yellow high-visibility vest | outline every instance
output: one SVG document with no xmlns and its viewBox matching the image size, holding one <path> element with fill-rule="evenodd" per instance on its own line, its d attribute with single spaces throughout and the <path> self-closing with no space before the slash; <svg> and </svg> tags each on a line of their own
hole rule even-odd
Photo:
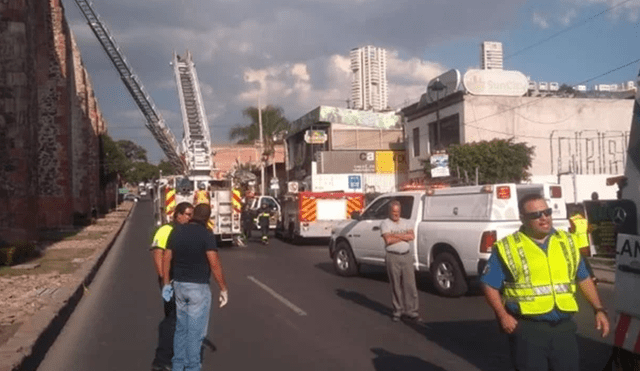
<svg viewBox="0 0 640 371">
<path fill-rule="evenodd" d="M 503 299 L 508 302 L 514 302 L 518 304 L 522 315 L 538 315 L 551 312 L 556 305 L 560 310 L 567 312 L 578 312 L 578 305 L 574 295 L 576 288 L 575 278 L 580 260 L 580 254 L 569 234 L 563 231 L 559 230 L 549 237 L 547 254 L 538 245 L 522 232 L 517 232 L 506 237 L 499 241 L 494 245 L 513 278 L 514 282 L 505 282 L 503 290 Z"/>
<path fill-rule="evenodd" d="M 590 246 L 588 232 L 588 222 L 581 214 L 576 214 L 569 219 L 573 223 L 574 229 L 573 233 L 571 234 L 577 247 L 580 248 Z"/>
<path fill-rule="evenodd" d="M 152 244 L 152 248 L 159 248 L 165 250 L 167 245 L 167 241 L 169 236 L 173 229 L 173 224 L 165 224 L 158 229 L 155 234 L 153 238 Z"/>
</svg>

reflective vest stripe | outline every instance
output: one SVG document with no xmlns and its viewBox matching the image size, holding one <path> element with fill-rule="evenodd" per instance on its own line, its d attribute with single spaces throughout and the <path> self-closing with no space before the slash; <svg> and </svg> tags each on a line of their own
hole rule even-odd
<svg viewBox="0 0 640 371">
<path fill-rule="evenodd" d="M 517 249 L 520 260 L 521 261 L 525 279 L 527 284 L 531 285 L 531 276 L 528 263 L 525 254 L 521 239 L 519 234 L 517 234 L 513 236 L 514 240 L 515 240 Z"/>
<path fill-rule="evenodd" d="M 171 188 L 168 188 L 166 192 L 165 201 L 165 211 L 167 216 L 171 216 L 173 213 L 175 209 L 176 205 L 176 193 L 175 189 Z"/>
<path fill-rule="evenodd" d="M 504 250 L 507 260 L 507 264 L 510 270 L 512 275 L 515 282 L 519 282 L 519 273 L 516 267 L 515 261 L 514 261 L 510 246 L 511 242 L 509 236 L 502 241 L 503 245 L 506 241 L 506 247 L 505 245 Z"/>
<path fill-rule="evenodd" d="M 238 189 L 234 189 L 233 192 L 232 200 L 233 206 L 233 212 L 237 213 L 241 213 L 241 199 L 240 192 Z"/>
</svg>

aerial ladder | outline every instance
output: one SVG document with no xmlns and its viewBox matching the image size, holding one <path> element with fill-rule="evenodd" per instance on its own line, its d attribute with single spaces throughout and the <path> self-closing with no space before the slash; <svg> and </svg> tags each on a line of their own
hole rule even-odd
<svg viewBox="0 0 640 371">
<path fill-rule="evenodd" d="M 159 112 L 151 98 L 146 92 L 143 85 L 138 78 L 124 56 L 112 35 L 88 1 L 84 0 L 74 0 L 86 19 L 91 29 L 104 49 L 113 64 L 120 75 L 123 82 L 133 98 L 145 118 L 145 126 L 149 129 L 170 162 L 175 168 L 179 172 L 184 174 L 188 173 L 188 166 L 184 159 L 180 156 L 178 143 Z"/>
<path fill-rule="evenodd" d="M 180 99 L 184 130 L 183 147 L 185 151 L 187 166 L 191 177 L 209 177 L 212 169 L 211 137 L 208 124 L 194 62 L 193 62 L 191 54 L 188 50 L 183 57 L 174 53 L 173 64 L 178 94 Z"/>
<path fill-rule="evenodd" d="M 160 204 L 166 199 L 174 199 L 173 206 L 182 201 L 193 202 L 194 191 L 201 182 L 209 186 L 214 183 L 211 174 L 213 167 L 211 144 L 211 138 L 195 66 L 189 51 L 182 57 L 174 53 L 172 64 L 174 70 L 183 119 L 184 135 L 182 146 L 182 156 L 175 138 L 156 109 L 154 104 L 105 25 L 87 0 L 74 0 L 87 20 L 90 27 L 120 75 L 127 88 L 146 119 L 146 125 L 153 135 L 169 160 L 184 177 L 174 179 L 173 188 L 165 187 L 158 187 L 157 195 L 164 195 L 156 200 L 158 223 L 166 222 L 171 208 L 169 204 Z M 223 186 L 211 192 L 211 230 L 220 240 L 237 241 L 241 233 L 240 214 L 240 192 L 233 187 L 232 180 L 227 180 Z M 164 197 L 165 190 L 169 196 Z"/>
</svg>

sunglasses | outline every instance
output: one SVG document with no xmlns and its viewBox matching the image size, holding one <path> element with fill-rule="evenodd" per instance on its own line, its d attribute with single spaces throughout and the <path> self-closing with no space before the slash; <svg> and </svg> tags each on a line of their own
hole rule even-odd
<svg viewBox="0 0 640 371">
<path fill-rule="evenodd" d="M 551 208 L 547 208 L 547 209 L 535 212 L 534 212 L 523 214 L 524 218 L 528 220 L 532 220 L 539 219 L 543 215 L 548 217 L 552 215 L 552 210 Z"/>
</svg>

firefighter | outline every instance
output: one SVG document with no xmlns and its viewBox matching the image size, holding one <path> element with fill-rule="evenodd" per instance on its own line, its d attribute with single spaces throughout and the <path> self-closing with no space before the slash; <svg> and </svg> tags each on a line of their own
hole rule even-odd
<svg viewBox="0 0 640 371">
<path fill-rule="evenodd" d="M 252 212 L 249 206 L 249 202 L 245 202 L 241 212 L 241 216 L 242 230 L 244 234 L 245 241 L 248 241 L 251 235 L 253 228 L 253 221 Z"/>
<path fill-rule="evenodd" d="M 198 186 L 199 190 L 194 193 L 194 206 L 197 206 L 198 204 L 205 203 L 210 205 L 210 197 L 209 193 L 206 189 L 206 185 L 204 182 L 200 182 Z"/>
<path fill-rule="evenodd" d="M 580 211 L 576 211 L 569 219 L 570 223 L 570 227 L 569 231 L 576 246 L 581 252 L 584 258 L 585 256 L 584 262 L 587 269 L 595 284 L 598 284 L 598 280 L 594 273 L 590 263 L 586 258 L 590 253 L 589 229 L 588 221 Z M 587 253 L 582 249 L 588 249 Z"/>
<path fill-rule="evenodd" d="M 256 218 L 260 227 L 262 234 L 261 240 L 264 245 L 268 244 L 269 220 L 270 222 L 270 211 L 266 203 L 262 203 L 260 208 L 257 213 L 257 217 Z"/>
</svg>

